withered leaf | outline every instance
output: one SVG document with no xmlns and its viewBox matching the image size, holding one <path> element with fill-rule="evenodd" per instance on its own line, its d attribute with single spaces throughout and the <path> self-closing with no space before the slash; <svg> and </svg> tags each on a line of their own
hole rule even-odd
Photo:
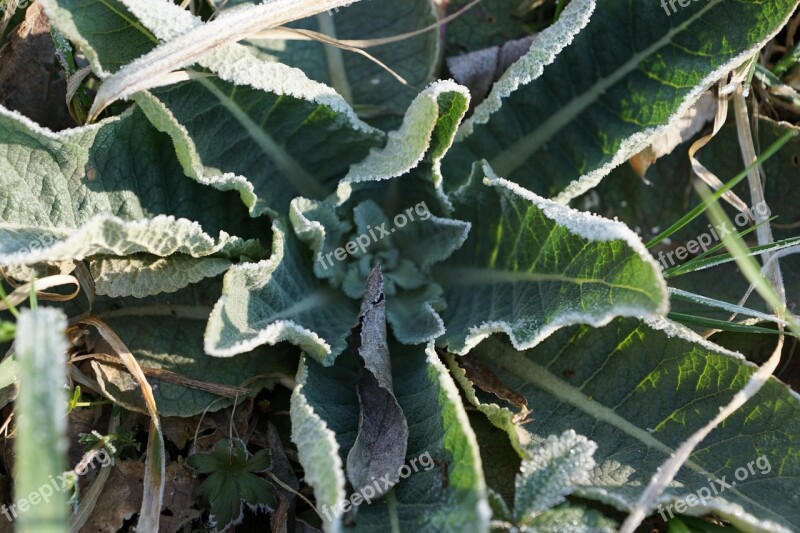
<svg viewBox="0 0 800 533">
<path fill-rule="evenodd" d="M 472 354 L 468 354 L 454 358 L 456 362 L 465 372 L 466 376 L 476 388 L 491 394 L 504 401 L 519 408 L 524 412 L 528 412 L 527 401 L 523 395 L 510 388 L 501 381 L 492 370 L 480 361 L 478 357 Z"/>
<path fill-rule="evenodd" d="M 377 497 L 388 490 L 385 482 L 375 484 L 377 480 L 388 479 L 392 485 L 397 481 L 399 471 L 405 460 L 408 436 L 407 420 L 393 393 L 390 357 L 388 348 L 382 273 L 378 264 L 369 276 L 359 315 L 359 321 L 351 338 L 351 348 L 358 356 L 364 370 L 357 387 L 360 408 L 359 427 L 355 442 L 347 457 L 347 475 L 355 490 L 359 491 L 368 485 L 378 486 Z"/>
</svg>

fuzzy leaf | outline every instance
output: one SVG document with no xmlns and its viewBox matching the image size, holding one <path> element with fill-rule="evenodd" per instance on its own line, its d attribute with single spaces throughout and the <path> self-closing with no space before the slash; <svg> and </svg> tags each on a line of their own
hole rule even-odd
<svg viewBox="0 0 800 533">
<path fill-rule="evenodd" d="M 647 146 L 673 120 L 679 117 L 714 83 L 749 58 L 777 33 L 797 6 L 798 0 L 780 0 L 772 2 L 729 2 L 722 0 L 710 0 L 672 9 L 657 2 L 604 1 L 595 9 L 595 0 L 571 1 L 555 24 L 542 32 L 534 41 L 530 53 L 513 65 L 462 129 L 459 142 L 445 161 L 445 169 L 457 173 L 471 162 L 485 157 L 499 174 L 543 196 L 565 202 L 593 187 L 610 171 Z"/>
<path fill-rule="evenodd" d="M 494 177 L 491 169 L 484 165 L 485 186 L 479 180 L 481 169 L 476 165 L 471 182 L 454 196 L 455 217 L 472 222 L 472 229 L 466 243 L 440 267 L 434 268 L 434 279 L 444 287 L 448 306 L 443 316 L 447 332 L 439 342 L 453 352 L 463 354 L 492 333 L 505 332 L 519 350 L 533 346 L 561 327 L 578 323 L 604 325 L 616 316 L 637 316 L 665 313 L 668 305 L 665 283 L 656 264 L 636 235 L 623 224 L 573 210 L 538 196 L 508 181 Z"/>
<path fill-rule="evenodd" d="M 223 190 L 237 190 L 253 215 L 288 213 L 289 202 L 298 195 L 321 199 L 334 190 L 336 182 L 350 164 L 362 159 L 370 148 L 382 143 L 384 134 L 360 121 L 348 104 L 331 88 L 308 79 L 301 71 L 282 64 L 259 60 L 241 44 L 226 44 L 197 62 L 215 74 L 211 78 L 201 77 L 154 91 L 138 93 L 135 98 L 154 125 L 171 136 L 185 174 L 201 183 Z M 125 47 L 128 39 L 152 51 L 160 41 L 171 41 L 203 25 L 202 21 L 176 5 L 162 0 L 115 1 L 86 3 L 80 0 L 47 0 L 46 6 L 52 20 L 67 35 L 92 50 L 96 70 L 117 57 L 116 47 Z M 120 28 L 112 36 L 107 33 L 108 26 Z"/>
<path fill-rule="evenodd" d="M 524 394 L 531 405 L 546 415 L 524 426 L 536 440 L 571 428 L 597 443 L 596 465 L 588 480 L 578 485 L 575 496 L 599 501 L 627 512 L 657 469 L 687 437 L 713 417 L 747 381 L 756 368 L 740 355 L 709 343 L 683 327 L 660 318 L 646 323 L 621 318 L 601 329 L 579 326 L 562 330 L 531 350 L 519 352 L 498 339 L 490 339 L 472 350 L 510 386 Z M 794 422 L 800 414 L 800 396 L 773 378 L 754 398 L 706 438 L 661 497 L 654 512 L 668 517 L 679 512 L 697 517 L 713 512 L 745 531 L 795 531 L 800 523 L 794 488 L 800 470 L 798 425 Z M 775 499 L 773 494 L 785 494 L 785 498 Z"/>
<path fill-rule="evenodd" d="M 125 258 L 103 257 L 90 261 L 90 270 L 95 283 L 95 294 L 115 297 L 132 296 L 138 298 L 176 291 L 207 278 L 213 278 L 225 272 L 232 264 L 230 260 L 223 258 L 208 258 L 196 259 L 186 256 L 178 256 L 165 258 L 144 254 L 135 254 Z"/>
<path fill-rule="evenodd" d="M 397 523 L 400 531 L 426 531 L 435 530 L 484 531 L 488 528 L 489 512 L 477 445 L 456 387 L 430 345 L 424 353 L 421 348 L 392 344 L 392 379 L 397 400 L 408 417 L 409 437 L 406 466 L 400 475 L 409 474 L 395 485 L 389 496 L 359 506 L 356 521 L 356 531 L 375 531 L 389 523 Z M 307 472 L 312 471 L 321 484 L 313 486 L 317 495 L 321 489 L 332 495 L 332 480 L 339 480 L 341 489 L 335 498 L 328 498 L 327 516 L 332 519 L 328 530 L 337 532 L 342 514 L 331 507 L 349 497 L 344 490 L 341 457 L 345 457 L 354 443 L 358 424 L 358 399 L 354 389 L 358 379 L 356 359 L 343 354 L 332 368 L 325 368 L 309 359 L 304 360 L 297 377 L 303 388 L 295 390 L 292 419 L 308 421 L 308 413 L 313 413 L 315 430 L 325 435 L 310 453 L 311 443 L 299 433 L 293 433 L 293 440 L 307 450 L 300 460 Z M 389 478 L 397 472 L 384 472 Z"/>
<path fill-rule="evenodd" d="M 139 111 L 133 111 L 96 125 L 55 133 L 39 127 L 16 113 L 0 108 L 0 171 L 3 181 L 0 203 L 5 206 L 0 217 L 0 261 L 30 264 L 40 261 L 83 258 L 95 255 L 124 255 L 141 252 L 163 257 L 178 253 L 197 258 L 212 255 L 230 256 L 247 250 L 251 244 L 231 236 L 221 228 L 235 227 L 245 233 L 249 232 L 244 210 L 236 213 L 237 204 L 234 195 L 213 192 L 181 178 L 177 160 L 169 155 L 169 140 L 149 125 Z"/>
<path fill-rule="evenodd" d="M 617 524 L 596 510 L 574 505 L 563 505 L 546 511 L 534 519 L 526 531 L 534 531 L 538 533 L 613 533 L 617 531 Z"/>
<path fill-rule="evenodd" d="M 209 354 L 224 358 L 247 352 L 263 344 L 276 344 L 282 341 L 289 341 L 328 366 L 344 348 L 346 335 L 355 324 L 358 311 L 356 303 L 314 276 L 308 263 L 310 258 L 291 231 L 287 231 L 285 222 L 279 219 L 273 222 L 273 255 L 268 260 L 234 266 L 225 275 L 223 294 L 211 312 L 205 336 L 205 348 Z"/>
<path fill-rule="evenodd" d="M 452 145 L 457 129 L 469 106 L 469 93 L 467 89 L 451 81 L 436 81 L 417 96 L 407 110 L 401 128 L 390 133 L 385 146 L 380 149 L 373 149 L 367 158 L 351 167 L 349 172 L 340 183 L 337 192 L 340 204 L 349 199 L 354 185 L 385 180 L 402 176 L 421 166 L 418 171 L 433 182 L 437 194 L 442 202 L 449 207 L 449 202 L 443 191 L 443 180 L 440 162 Z"/>
<path fill-rule="evenodd" d="M 537 445 L 531 445 L 531 458 L 522 462 L 520 474 L 517 475 L 514 511 L 518 524 L 528 524 L 539 514 L 563 502 L 565 497 L 573 492 L 578 484 L 586 482 L 595 464 L 592 456 L 598 445 L 577 434 L 572 430 L 567 430 L 559 436 L 552 435 Z"/>
</svg>

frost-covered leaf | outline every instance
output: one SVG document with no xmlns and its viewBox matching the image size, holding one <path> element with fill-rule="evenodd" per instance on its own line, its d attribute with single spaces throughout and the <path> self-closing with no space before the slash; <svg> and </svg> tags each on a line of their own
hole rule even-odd
<svg viewBox="0 0 800 533">
<path fill-rule="evenodd" d="M 232 264 L 230 260 L 223 258 L 203 258 L 197 259 L 181 255 L 165 258 L 144 254 L 136 254 L 125 258 L 103 257 L 90 261 L 90 270 L 95 283 L 96 294 L 114 297 L 129 296 L 140 298 L 166 292 L 174 292 L 206 278 L 213 278 L 225 272 Z"/>
<path fill-rule="evenodd" d="M 747 381 L 756 368 L 740 355 L 713 345 L 680 326 L 660 318 L 646 323 L 620 318 L 601 329 L 579 326 L 561 330 L 533 349 L 519 352 L 500 339 L 489 339 L 473 350 L 510 386 L 521 392 L 543 417 L 524 425 L 536 440 L 571 429 L 596 442 L 595 467 L 587 481 L 579 484 L 574 496 L 600 501 L 624 511 L 632 507 L 656 470 L 685 439 L 715 415 Z M 694 515 L 717 514 L 744 531 L 795 531 L 800 523 L 795 487 L 800 470 L 798 425 L 794 422 L 800 414 L 800 397 L 783 384 L 772 378 L 761 392 L 705 439 L 658 501 L 655 513 Z"/>
<path fill-rule="evenodd" d="M 378 64 L 359 54 L 322 44 L 313 40 L 299 40 L 295 34 L 292 38 L 250 39 L 244 42 L 258 57 L 299 68 L 310 78 L 333 87 L 366 119 L 384 126 L 397 120 L 404 112 L 420 88 L 431 82 L 439 57 L 440 31 L 430 31 L 396 42 L 366 48 L 367 52 L 406 80 L 409 85 L 404 85 Z M 409 33 L 433 25 L 437 19 L 432 0 L 383 0 L 379 2 L 365 0 L 343 9 L 333 10 L 289 24 L 293 28 L 315 31 L 342 40 L 372 40 Z M 224 9 L 235 2 L 218 1 L 214 2 Z M 256 3 L 245 1 L 237 5 Z"/>
<path fill-rule="evenodd" d="M 348 173 L 340 183 L 337 193 L 341 204 L 349 199 L 354 185 L 385 180 L 404 176 L 421 165 L 419 172 L 432 180 L 437 193 L 444 204 L 449 206 L 449 202 L 444 194 L 441 161 L 452 145 L 457 130 L 469 106 L 469 92 L 463 87 L 450 81 L 437 81 L 417 96 L 407 110 L 401 128 L 388 134 L 388 140 L 383 148 L 372 150 L 367 158 L 351 167 Z"/>
<path fill-rule="evenodd" d="M 617 531 L 617 524 L 598 511 L 575 505 L 566 504 L 546 511 L 533 520 L 527 531 L 533 531 L 537 533 L 613 533 Z"/>
<path fill-rule="evenodd" d="M 551 435 L 545 441 L 530 445 L 530 459 L 523 460 L 520 473 L 516 479 L 516 489 L 514 505 L 514 514 L 519 524 L 530 524 L 538 514 L 563 502 L 566 496 L 574 492 L 577 485 L 587 481 L 595 464 L 592 456 L 598 445 L 571 430 L 567 430 L 559 436 Z"/>
<path fill-rule="evenodd" d="M 392 379 L 397 400 L 408 417 L 409 440 L 405 466 L 400 471 L 401 479 L 387 497 L 358 506 L 355 531 L 374 531 L 395 522 L 401 531 L 486 531 L 490 517 L 478 448 L 456 387 L 430 345 L 427 350 L 393 343 L 390 347 L 392 358 Z M 301 451 L 300 458 L 306 472 L 313 471 L 317 484 L 311 483 L 319 499 L 320 491 L 325 491 L 328 516 L 331 521 L 325 530 L 337 531 L 340 526 L 341 513 L 329 507 L 351 496 L 344 491 L 343 460 L 353 445 L 358 425 L 358 400 L 355 390 L 358 377 L 356 358 L 343 354 L 332 368 L 325 368 L 309 359 L 304 360 L 297 377 L 303 388 L 295 391 L 292 407 L 293 422 L 302 421 L 305 427 L 311 426 L 319 440 L 311 440 L 298 431 L 292 434 Z M 324 515 L 327 508 L 319 506 Z M 390 477 L 397 473 L 385 472 Z"/>
<path fill-rule="evenodd" d="M 229 527 L 242 522 L 244 504 L 255 509 L 275 510 L 276 504 L 272 487 L 266 480 L 256 474 L 268 470 L 271 464 L 269 451 L 260 449 L 255 455 L 250 455 L 244 442 L 239 439 L 225 439 L 219 440 L 211 453 L 190 455 L 187 459 L 187 464 L 196 469 L 199 474 L 209 474 L 197 489 L 197 494 L 210 505 L 210 521 L 214 530 L 225 531 Z"/>
<path fill-rule="evenodd" d="M 486 164 L 482 169 L 476 165 L 471 181 L 454 196 L 455 217 L 472 222 L 472 229 L 466 242 L 454 255 L 434 271 L 434 279 L 444 287 L 448 307 L 442 315 L 448 332 L 438 341 L 456 353 L 464 353 L 492 333 L 505 332 L 519 349 L 531 347 L 561 327 L 578 323 L 603 325 L 616 316 L 639 316 L 665 313 L 668 306 L 665 283 L 656 264 L 636 235 L 623 224 L 573 210 L 538 196 L 494 175 Z M 486 174 L 485 186 L 479 178 Z"/>
<path fill-rule="evenodd" d="M 312 374 L 309 387 L 309 368 L 315 373 L 319 370 L 315 361 L 304 358 L 301 359 L 296 381 L 297 385 L 292 393 L 290 414 L 292 426 L 291 440 L 297 446 L 299 462 L 303 465 L 305 482 L 313 488 L 317 506 L 322 512 L 322 519 L 325 531 L 338 533 L 342 528 L 341 516 L 334 512 L 324 512 L 329 509 L 335 509 L 339 503 L 346 498 L 345 487 L 344 459 L 340 452 L 340 447 L 337 438 L 338 434 L 331 429 L 328 416 L 325 409 L 306 395 L 313 394 L 318 380 Z M 344 396 L 354 401 L 354 410 L 352 405 L 343 406 L 347 412 L 357 414 L 358 409 L 356 394 L 347 395 L 347 383 L 341 384 L 336 380 L 327 381 L 329 395 L 338 399 Z M 336 372 L 335 366 L 327 372 Z M 341 365 L 341 357 L 336 365 Z M 354 386 L 354 379 L 349 384 Z"/>
<path fill-rule="evenodd" d="M 21 512 L 13 529 L 22 532 L 54 531 L 65 530 L 67 525 L 66 494 L 54 480 L 65 471 L 67 447 L 67 421 L 64 415 L 67 381 L 66 363 L 68 342 L 66 338 L 67 320 L 61 310 L 42 308 L 33 310 L 25 309 L 19 315 L 15 357 L 20 382 L 20 392 L 15 404 L 16 424 L 14 483 L 14 495 L 18 502 L 32 494 L 43 494 L 41 487 L 53 485 L 57 490 L 49 492 L 53 499 L 42 498 L 26 512 Z"/>
<path fill-rule="evenodd" d="M 199 65 L 214 73 L 213 77 L 201 77 L 154 91 L 137 93 L 136 100 L 156 127 L 171 135 L 185 174 L 200 182 L 222 190 L 237 190 L 254 215 L 288 213 L 289 202 L 298 195 L 321 199 L 335 190 L 336 182 L 351 164 L 363 158 L 370 148 L 382 144 L 383 134 L 359 120 L 349 105 L 331 88 L 308 79 L 301 71 L 279 63 L 261 61 L 240 44 L 226 44 L 198 61 Z M 159 41 L 169 41 L 203 25 L 202 21 L 176 5 L 163 0 L 88 2 L 81 0 L 46 0 L 46 7 L 54 23 L 66 34 L 89 50 L 96 71 L 119 63 L 119 48 L 135 50 L 124 62 L 130 61 L 155 48 Z M 109 26 L 118 30 L 110 33 Z M 129 41 L 137 45 L 127 47 Z"/>
<path fill-rule="evenodd" d="M 311 271 L 310 256 L 283 220 L 278 219 L 273 222 L 273 255 L 268 259 L 255 263 L 248 263 L 234 266 L 225 275 L 223 293 L 210 315 L 205 337 L 205 348 L 208 353 L 222 358 L 247 352 L 263 344 L 276 344 L 282 341 L 291 342 L 319 361 L 329 365 L 344 348 L 346 335 L 355 324 L 358 313 L 358 304 L 333 288 L 326 281 L 317 279 Z"/>
<path fill-rule="evenodd" d="M 444 161 L 447 172 L 461 172 L 471 161 L 487 158 L 497 173 L 541 195 L 567 201 L 594 186 L 614 168 L 647 146 L 674 118 L 680 116 L 714 82 L 752 56 L 781 28 L 798 4 L 797 0 L 780 0 L 767 3 L 711 0 L 673 9 L 656 2 L 605 1 L 595 9 L 595 0 L 571 1 L 557 22 L 539 34 L 530 53 L 510 68 L 459 133 L 462 140 Z"/>
<path fill-rule="evenodd" d="M 0 204 L 6 206 L 0 214 L 0 263 L 7 265 L 89 258 L 114 260 L 114 267 L 102 269 L 101 294 L 107 288 L 117 295 L 140 295 L 179 290 L 191 281 L 211 276 L 223 263 L 237 260 L 243 255 L 256 259 L 267 254 L 256 240 L 231 236 L 227 231 L 237 231 L 241 237 L 261 237 L 264 232 L 251 220 L 235 194 L 213 191 L 184 178 L 168 137 L 154 129 L 139 111 L 133 110 L 99 124 L 56 133 L 41 128 L 15 113 L 0 108 Z M 175 270 L 178 262 L 193 272 L 156 280 L 143 276 L 128 275 L 133 267 L 125 258 L 134 254 L 142 261 Z"/>
<path fill-rule="evenodd" d="M 141 366 L 157 373 L 147 373 L 161 415 L 188 417 L 202 413 L 207 409 L 212 412 L 229 407 L 236 399 L 240 401 L 247 395 L 255 395 L 266 386 L 270 386 L 280 379 L 292 376 L 296 372 L 297 357 L 285 346 L 259 348 L 235 358 L 221 360 L 205 355 L 203 337 L 210 310 L 221 291 L 220 279 L 204 281 L 175 293 L 143 298 L 112 298 L 99 296 L 92 307 L 93 313 L 110 326 L 130 350 Z M 96 369 L 98 379 L 103 382 L 106 392 L 131 409 L 145 409 L 140 390 L 124 369 L 104 363 Z M 67 308 L 71 316 L 88 311 L 80 298 L 73 300 Z M 159 376 L 159 371 L 169 374 Z"/>
<path fill-rule="evenodd" d="M 392 373 L 386 326 L 386 303 L 380 266 L 376 266 L 368 280 L 359 315 L 359 323 L 351 335 L 351 348 L 358 356 L 362 371 L 357 387 L 360 412 L 356 439 L 347 457 L 347 476 L 355 490 L 360 492 L 374 480 L 389 473 L 389 480 L 393 485 L 398 479 L 397 472 L 405 460 L 408 437 L 408 425 L 404 414 L 393 392 Z M 385 492 L 382 488 L 376 492 L 375 497 L 381 497 Z"/>
</svg>

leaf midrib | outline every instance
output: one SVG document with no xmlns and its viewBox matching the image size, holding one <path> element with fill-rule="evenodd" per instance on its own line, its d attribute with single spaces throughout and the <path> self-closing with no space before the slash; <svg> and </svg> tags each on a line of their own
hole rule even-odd
<svg viewBox="0 0 800 533">
<path fill-rule="evenodd" d="M 301 195 L 313 198 L 324 198 L 327 193 L 323 187 L 269 135 L 265 132 L 231 99 L 225 95 L 207 79 L 203 78 L 194 79 L 215 96 L 221 104 L 242 126 L 261 149 L 275 164 L 280 172 L 287 176 Z M 105 0 L 100 1 L 114 14 L 139 31 L 149 39 L 158 44 L 159 40 L 136 20 L 131 20 Z"/>
<path fill-rule="evenodd" d="M 573 99 L 567 104 L 558 108 L 558 110 L 533 131 L 520 139 L 497 155 L 491 160 L 490 165 L 500 176 L 510 176 L 519 168 L 557 132 L 561 130 L 594 103 L 607 90 L 637 68 L 642 61 L 660 49 L 670 44 L 674 36 L 684 31 L 698 20 L 708 11 L 719 4 L 723 0 L 709 0 L 707 5 L 703 7 L 688 19 L 668 32 L 660 39 L 642 51 L 636 54 L 612 74 L 599 80 L 591 87 L 581 95 Z"/>
<path fill-rule="evenodd" d="M 614 283 L 598 278 L 577 278 L 560 274 L 553 274 L 530 272 L 517 272 L 505 270 L 476 268 L 470 267 L 441 267 L 435 269 L 437 280 L 443 287 L 488 285 L 500 283 L 533 282 L 554 282 L 569 283 L 577 285 L 592 284 L 602 285 L 609 288 L 625 290 L 642 294 L 655 303 L 659 303 L 659 299 L 641 287 Z"/>
<path fill-rule="evenodd" d="M 546 368 L 532 361 L 515 350 L 508 349 L 498 341 L 490 341 L 496 343 L 499 349 L 486 351 L 495 364 L 510 372 L 562 402 L 569 404 L 600 422 L 604 422 L 641 442 L 648 447 L 657 449 L 670 458 L 677 450 L 655 438 L 649 432 L 635 425 L 619 415 L 614 410 L 584 394 L 571 384 L 560 379 Z M 729 486 L 724 491 L 735 494 L 752 505 L 780 518 L 782 523 L 785 518 L 739 491 L 736 487 Z M 718 477 L 690 459 L 683 464 L 694 472 L 718 481 Z"/>
</svg>

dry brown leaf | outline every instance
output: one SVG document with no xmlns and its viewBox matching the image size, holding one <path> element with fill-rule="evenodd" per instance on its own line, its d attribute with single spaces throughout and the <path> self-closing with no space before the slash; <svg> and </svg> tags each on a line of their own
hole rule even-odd
<svg viewBox="0 0 800 533">
<path fill-rule="evenodd" d="M 139 512 L 142 498 L 144 473 L 144 462 L 126 460 L 116 462 L 102 493 L 98 499 L 94 512 L 80 532 L 90 533 L 115 533 L 121 529 L 126 521 Z M 192 475 L 191 470 L 181 462 L 172 462 L 166 467 L 164 499 L 159 532 L 164 533 L 174 533 L 184 525 L 198 518 L 201 512 L 193 507 L 193 493 L 198 482 Z"/>
<path fill-rule="evenodd" d="M 24 22 L 11 35 L 8 42 L 0 49 L 0 103 L 7 108 L 20 112 L 41 125 L 56 131 L 75 126 L 65 103 L 66 93 L 66 80 L 57 63 L 54 46 L 51 38 L 49 21 L 39 3 L 35 2 L 27 10 Z"/>
</svg>

